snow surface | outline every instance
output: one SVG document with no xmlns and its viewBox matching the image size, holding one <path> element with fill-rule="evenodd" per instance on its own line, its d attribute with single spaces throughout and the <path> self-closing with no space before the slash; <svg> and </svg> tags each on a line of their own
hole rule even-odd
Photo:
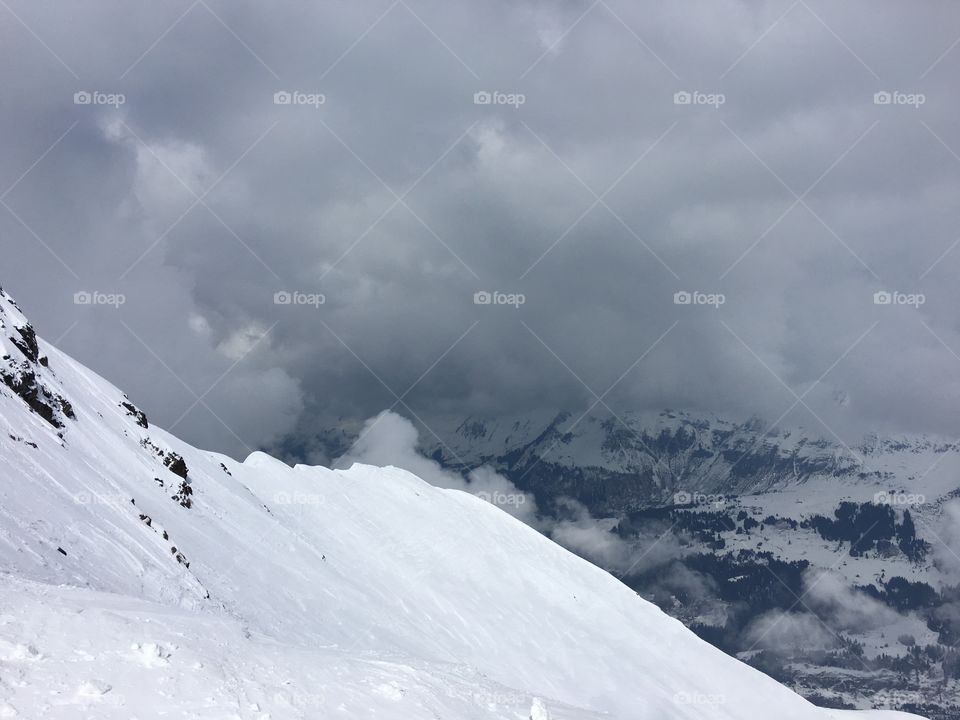
<svg viewBox="0 0 960 720">
<path fill-rule="evenodd" d="M 50 368 L 36 367 L 38 379 L 70 401 L 77 416 L 59 431 L 0 385 L 0 718 L 324 718 L 577 720 L 591 718 L 712 718 L 761 719 L 906 718 L 905 714 L 875 711 L 856 714 L 819 709 L 759 672 L 713 648 L 601 569 L 575 556 L 495 507 L 463 492 L 435 488 L 403 470 L 358 465 L 345 471 L 286 465 L 260 452 L 242 462 L 196 449 L 156 427 L 142 428 L 121 405 L 127 397 L 103 379 L 41 340 Z M 184 481 L 163 464 L 172 451 L 182 456 L 189 470 L 190 508 L 174 499 Z M 22 319 L 5 294 L 0 294 L 0 316 L 7 330 Z M 4 340 L 4 355 L 20 353 Z"/>
</svg>

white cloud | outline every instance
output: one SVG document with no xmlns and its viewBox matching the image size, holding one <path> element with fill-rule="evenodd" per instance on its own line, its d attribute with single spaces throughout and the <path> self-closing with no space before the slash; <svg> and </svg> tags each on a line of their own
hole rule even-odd
<svg viewBox="0 0 960 720">
<path fill-rule="evenodd" d="M 528 524 L 535 524 L 537 510 L 535 498 L 518 490 L 510 481 L 487 466 L 483 466 L 470 471 L 467 477 L 443 468 L 435 461 L 425 457 L 418 452 L 418 431 L 412 422 L 392 411 L 386 410 L 367 420 L 359 438 L 349 452 L 334 463 L 335 467 L 347 468 L 356 463 L 380 466 L 394 466 L 408 471 L 437 487 L 459 490 L 473 494 L 491 503 Z"/>
</svg>

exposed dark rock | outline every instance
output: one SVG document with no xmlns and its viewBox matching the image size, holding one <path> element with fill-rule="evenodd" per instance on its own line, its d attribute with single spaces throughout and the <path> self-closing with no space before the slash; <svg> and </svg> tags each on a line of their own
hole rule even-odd
<svg viewBox="0 0 960 720">
<path fill-rule="evenodd" d="M 187 465 L 179 454 L 172 451 L 165 452 L 151 442 L 147 437 L 141 440 L 142 446 L 155 452 L 162 460 L 164 466 L 182 479 L 171 498 L 185 508 L 191 508 L 193 489 L 190 485 Z M 160 478 L 154 476 L 154 481 L 162 488 L 166 488 L 166 483 Z"/>
<path fill-rule="evenodd" d="M 30 447 L 37 449 L 38 447 L 37 443 L 24 439 L 23 437 L 8 433 L 8 437 L 12 440 L 16 442 L 21 442 Z"/>
<path fill-rule="evenodd" d="M 176 546 L 172 546 L 171 551 L 178 563 L 183 564 L 189 570 L 190 564 L 186 559 L 184 555 L 178 550 Z"/>
<path fill-rule="evenodd" d="M 142 428 L 147 429 L 149 426 L 147 418 L 144 412 L 140 410 L 130 402 L 122 401 L 120 407 L 124 408 L 129 416 L 133 417 L 136 423 Z"/>
<path fill-rule="evenodd" d="M 0 369 L 0 381 L 9 388 L 26 403 L 35 412 L 55 428 L 65 427 L 57 415 L 54 405 L 56 403 L 62 407 L 64 403 L 70 410 L 68 417 L 72 417 L 73 412 L 69 404 L 62 398 L 50 395 L 43 386 L 39 383 L 35 373 L 25 367 L 21 367 L 13 372 Z"/>
<path fill-rule="evenodd" d="M 48 358 L 39 356 L 38 341 L 34 329 L 28 323 L 18 327 L 8 328 L 0 319 L 0 325 L 4 330 L 6 336 L 22 355 L 24 359 L 18 359 L 10 355 L 4 355 L 0 364 L 0 382 L 11 390 L 47 422 L 56 428 L 64 427 L 60 415 L 70 419 L 76 419 L 71 404 L 64 398 L 44 385 L 37 373 L 40 367 L 48 367 Z"/>
<path fill-rule="evenodd" d="M 164 465 L 175 474 L 183 478 L 186 478 L 188 474 L 188 469 L 186 464 L 181 455 L 171 451 L 166 456 L 164 459 Z"/>
<path fill-rule="evenodd" d="M 179 503 L 183 507 L 188 509 L 192 507 L 192 498 L 193 490 L 189 483 L 189 481 L 185 479 L 180 484 L 176 493 L 172 497 L 172 499 Z"/>
<path fill-rule="evenodd" d="M 66 417 L 75 421 L 76 417 L 71 403 L 61 396 L 57 396 L 57 400 L 59 401 L 60 407 L 61 410 Z"/>
<path fill-rule="evenodd" d="M 164 455 L 164 451 L 159 447 L 152 442 L 149 437 L 140 439 L 140 445 L 145 449 L 149 450 L 158 456 L 162 458 Z"/>
<path fill-rule="evenodd" d="M 173 451 L 165 451 L 152 442 L 149 438 L 143 438 L 140 442 L 141 446 L 151 451 L 158 456 L 169 470 L 182 478 L 186 479 L 188 475 L 188 468 L 182 456 Z M 163 487 L 163 481 L 158 478 L 154 479 Z"/>
<path fill-rule="evenodd" d="M 16 329 L 20 336 L 19 338 L 14 335 L 9 336 L 11 341 L 31 362 L 37 362 L 39 357 L 39 349 L 35 332 L 33 328 L 29 325 L 25 325 Z"/>
</svg>

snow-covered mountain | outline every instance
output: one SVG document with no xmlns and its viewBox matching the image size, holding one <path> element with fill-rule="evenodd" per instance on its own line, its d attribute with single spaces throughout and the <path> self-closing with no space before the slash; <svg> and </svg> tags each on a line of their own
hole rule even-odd
<svg viewBox="0 0 960 720">
<path fill-rule="evenodd" d="M 583 500 L 594 513 L 620 513 L 656 504 L 673 503 L 675 494 L 747 495 L 788 490 L 823 482 L 861 494 L 895 489 L 916 492 L 919 486 L 931 499 L 949 494 L 960 486 L 960 441 L 920 435 L 893 437 L 871 436 L 851 446 L 829 436 L 826 430 L 819 434 L 799 429 L 772 428 L 758 418 L 739 423 L 707 413 L 666 410 L 660 412 L 582 413 L 566 411 L 501 418 L 438 418 L 422 436 L 425 440 L 424 452 L 449 467 L 489 464 L 521 487 L 545 498 L 568 496 Z M 348 440 L 351 433 L 333 430 L 321 437 L 333 453 Z M 844 494 L 833 492 L 830 502 Z M 819 495 L 810 491 L 811 501 Z"/>
<path fill-rule="evenodd" d="M 922 710 L 941 718 L 960 717 L 960 562 L 956 528 L 960 514 L 960 444 L 953 440 L 921 435 L 893 437 L 870 436 L 852 445 L 798 428 L 774 429 L 760 420 L 735 422 L 706 413 L 667 410 L 653 413 L 586 414 L 567 411 L 492 418 L 431 418 L 421 430 L 421 452 L 452 471 L 486 466 L 537 502 L 536 526 L 558 542 L 618 575 L 624 582 L 724 650 L 759 667 L 821 704 Z M 343 453 L 364 430 L 347 422 L 319 435 L 323 452 L 333 458 Z M 804 627 L 802 631 L 783 634 L 784 626 Z M 770 618 L 786 620 L 770 627 Z"/>
<path fill-rule="evenodd" d="M 287 465 L 259 452 L 242 462 L 196 449 L 151 424 L 120 390 L 36 337 L 14 300 L 0 290 L 0 717 L 38 718 L 498 718 L 738 718 L 819 718 L 847 715 L 819 709 L 764 675 L 716 650 L 602 570 L 578 558 L 496 508 L 463 492 L 438 489 L 399 469 L 356 466 L 346 471 Z"/>
</svg>

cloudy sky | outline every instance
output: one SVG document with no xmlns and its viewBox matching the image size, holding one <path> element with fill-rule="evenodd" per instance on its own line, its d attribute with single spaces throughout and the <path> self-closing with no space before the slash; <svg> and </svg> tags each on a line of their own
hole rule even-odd
<svg viewBox="0 0 960 720">
<path fill-rule="evenodd" d="M 599 395 L 613 408 L 689 408 L 775 420 L 854 437 L 868 430 L 956 432 L 960 363 L 960 202 L 960 111 L 955 82 L 960 66 L 960 8 L 954 2 L 733 2 L 641 3 L 622 0 L 398 0 L 244 3 L 210 0 L 151 3 L 0 0 L 0 133 L 0 283 L 18 299 L 40 334 L 125 389 L 153 420 L 198 445 L 235 453 L 308 434 L 338 417 L 363 419 L 390 407 L 407 416 L 490 414 L 591 405 Z"/>
</svg>

